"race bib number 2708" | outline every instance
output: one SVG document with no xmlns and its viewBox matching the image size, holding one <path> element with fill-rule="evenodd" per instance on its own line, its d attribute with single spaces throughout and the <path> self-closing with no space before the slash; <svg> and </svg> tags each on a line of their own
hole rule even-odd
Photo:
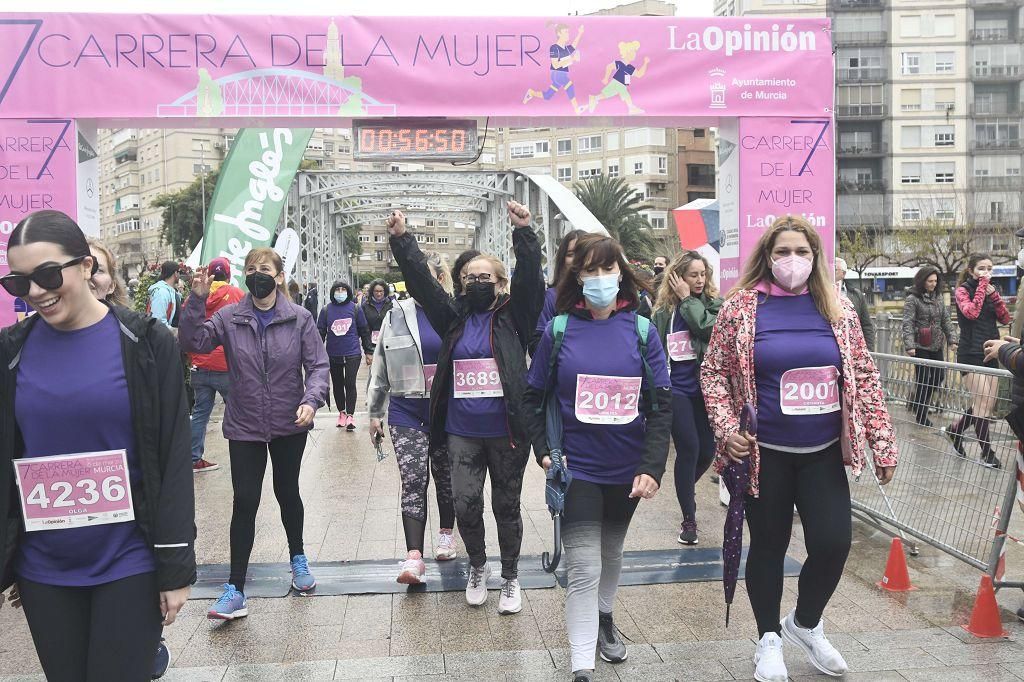
<svg viewBox="0 0 1024 682">
<path fill-rule="evenodd" d="M 135 519 L 126 450 L 111 451 L 21 459 L 13 461 L 26 531 L 30 532 L 127 522 Z"/>
</svg>

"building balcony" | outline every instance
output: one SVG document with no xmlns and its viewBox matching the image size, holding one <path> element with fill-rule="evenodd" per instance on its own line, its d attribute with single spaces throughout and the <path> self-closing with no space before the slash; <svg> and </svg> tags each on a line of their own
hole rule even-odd
<svg viewBox="0 0 1024 682">
<path fill-rule="evenodd" d="M 986 9 L 1006 7 L 1019 7 L 1024 6 L 1024 0 L 968 0 L 968 6 Z"/>
<path fill-rule="evenodd" d="M 887 185 L 885 181 L 881 179 L 863 180 L 859 181 L 845 180 L 841 179 L 837 181 L 837 188 L 840 193 L 850 193 L 865 194 L 882 193 L 886 191 Z"/>
<path fill-rule="evenodd" d="M 1024 79 L 1024 69 L 1019 65 L 975 65 L 972 70 L 972 75 L 975 80 L 984 81 L 1018 81 Z"/>
<path fill-rule="evenodd" d="M 829 5 L 833 10 L 878 10 L 884 8 L 887 3 L 883 0 L 830 0 Z"/>
<path fill-rule="evenodd" d="M 1022 142 L 1020 138 L 1002 138 L 1004 139 L 986 140 L 975 140 L 971 142 L 971 150 L 975 152 L 997 152 L 1007 150 L 1018 150 L 1022 149 Z"/>
<path fill-rule="evenodd" d="M 972 189 L 983 190 L 1007 190 L 1020 191 L 1024 184 L 1024 179 L 1020 176 L 998 176 L 976 175 L 969 178 L 969 184 Z"/>
<path fill-rule="evenodd" d="M 973 42 L 1015 42 L 1017 38 L 1016 32 L 1011 30 L 1008 26 L 1004 28 L 977 28 L 972 30 L 970 37 Z"/>
<path fill-rule="evenodd" d="M 981 102 L 970 104 L 970 114 L 977 117 L 984 116 L 996 116 L 1019 115 L 1021 111 L 1021 105 L 1017 102 Z"/>
<path fill-rule="evenodd" d="M 841 68 L 837 69 L 837 74 L 839 82 L 884 82 L 887 78 L 887 69 L 883 67 L 866 67 L 864 68 Z"/>
<path fill-rule="evenodd" d="M 837 156 L 841 158 L 864 158 L 885 156 L 888 152 L 888 147 L 887 143 L 879 142 L 869 142 L 871 143 L 860 144 L 840 145 L 837 149 Z"/>
<path fill-rule="evenodd" d="M 887 106 L 880 103 L 877 104 L 837 105 L 836 110 L 837 117 L 843 119 L 857 119 L 861 120 L 870 119 L 880 119 L 885 117 L 887 113 Z"/>
<path fill-rule="evenodd" d="M 838 214 L 838 224 L 841 229 L 872 228 L 883 228 L 887 223 L 887 216 L 883 214 L 863 214 L 860 213 L 849 215 Z"/>
<path fill-rule="evenodd" d="M 844 31 L 840 32 L 833 32 L 833 41 L 835 45 L 847 46 L 862 45 L 885 45 L 888 41 L 888 33 L 885 31 Z"/>
<path fill-rule="evenodd" d="M 1024 215 L 1020 212 L 1004 212 L 997 215 L 988 214 L 984 215 L 976 215 L 973 220 L 973 225 L 977 227 L 990 228 L 1007 226 L 1018 227 L 1024 222 Z"/>
<path fill-rule="evenodd" d="M 642 199 L 640 204 L 656 208 L 668 208 L 671 202 L 671 198 L 662 196 L 652 196 Z"/>
</svg>

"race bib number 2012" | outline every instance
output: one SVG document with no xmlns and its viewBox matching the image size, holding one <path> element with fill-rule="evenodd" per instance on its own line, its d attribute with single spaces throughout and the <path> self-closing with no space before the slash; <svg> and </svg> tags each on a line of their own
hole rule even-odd
<svg viewBox="0 0 1024 682">
<path fill-rule="evenodd" d="M 614 424 L 619 425 L 632 423 L 639 415 L 638 404 L 642 378 L 578 374 L 575 398 L 575 415 L 580 422 L 591 424 Z"/>
<path fill-rule="evenodd" d="M 807 415 L 831 413 L 840 410 L 839 370 L 834 366 L 791 369 L 785 372 L 780 383 L 780 400 L 782 413 L 788 415 Z"/>
<path fill-rule="evenodd" d="M 454 398 L 472 398 L 503 397 L 503 391 L 497 366 L 494 358 L 454 360 Z"/>
<path fill-rule="evenodd" d="M 126 450 L 113 451 L 13 460 L 26 531 L 30 532 L 118 523 L 135 520 L 127 463 Z"/>
</svg>

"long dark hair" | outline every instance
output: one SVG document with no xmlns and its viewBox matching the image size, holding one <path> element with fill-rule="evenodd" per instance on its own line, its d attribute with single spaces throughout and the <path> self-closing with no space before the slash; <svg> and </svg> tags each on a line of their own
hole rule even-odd
<svg viewBox="0 0 1024 682">
<path fill-rule="evenodd" d="M 372 300 L 373 302 L 373 293 L 375 288 L 379 286 L 383 288 L 384 292 L 384 300 L 386 300 L 390 291 L 388 283 L 382 279 L 375 279 L 369 282 L 367 296 L 364 305 L 369 305 Z M 350 291 L 350 297 L 351 295 L 351 289 Z"/>
<path fill-rule="evenodd" d="M 461 253 L 456 259 L 452 267 L 452 275 L 454 296 L 460 296 L 463 292 L 463 286 L 461 280 L 461 273 L 468 262 L 481 255 L 481 252 L 475 249 L 469 249 Z"/>
<path fill-rule="evenodd" d="M 556 286 L 558 283 L 564 268 L 564 264 L 571 244 L 582 236 L 588 234 L 586 230 L 575 229 L 566 233 L 561 240 L 553 263 L 551 263 L 552 276 L 550 286 Z"/>
<path fill-rule="evenodd" d="M 594 265 L 607 267 L 614 263 L 618 263 L 621 277 L 619 288 L 618 299 L 627 303 L 630 310 L 635 310 L 639 305 L 636 281 L 619 242 L 611 237 L 594 233 L 587 233 L 577 239 L 574 258 L 572 266 L 564 271 L 557 285 L 556 301 L 555 305 L 557 313 L 564 313 L 575 307 L 583 298 L 583 291 L 579 273 L 587 266 Z"/>
<path fill-rule="evenodd" d="M 334 298 L 334 294 L 339 289 L 343 289 L 347 292 L 348 296 L 347 302 L 354 302 L 353 292 L 351 287 L 348 282 L 337 280 L 333 284 L 329 293 L 328 303 L 335 303 Z"/>
<path fill-rule="evenodd" d="M 958 280 L 958 286 L 962 285 L 970 279 L 974 277 L 972 272 L 979 262 L 986 260 L 992 261 L 991 256 L 985 253 L 976 252 L 971 254 L 970 255 L 965 268 L 960 274 Z"/>
<path fill-rule="evenodd" d="M 919 296 L 924 296 L 927 292 L 925 286 L 927 280 L 934 274 L 941 284 L 941 274 L 938 269 L 933 266 L 926 265 L 919 268 L 913 279 L 913 292 Z M 935 291 L 938 292 L 938 285 Z"/>
<path fill-rule="evenodd" d="M 75 221 L 66 214 L 55 210 L 43 210 L 32 213 L 20 221 L 13 230 L 8 241 L 8 248 L 42 242 L 56 244 L 71 258 L 87 257 L 92 259 L 92 275 L 98 270 L 98 263 L 91 253 L 87 238 Z"/>
</svg>

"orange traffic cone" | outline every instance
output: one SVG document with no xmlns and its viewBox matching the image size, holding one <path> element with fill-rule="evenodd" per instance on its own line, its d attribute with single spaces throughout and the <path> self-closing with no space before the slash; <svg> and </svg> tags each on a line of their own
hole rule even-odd
<svg viewBox="0 0 1024 682">
<path fill-rule="evenodd" d="M 904 592 L 918 589 L 911 585 L 901 538 L 897 537 L 892 540 L 891 548 L 884 574 L 881 581 L 876 584 L 884 590 L 896 592 Z"/>
<path fill-rule="evenodd" d="M 982 575 L 976 602 L 968 625 L 963 626 L 965 630 L 976 637 L 983 638 L 1007 637 L 1007 633 L 1002 627 L 992 581 L 990 575 Z"/>
</svg>

